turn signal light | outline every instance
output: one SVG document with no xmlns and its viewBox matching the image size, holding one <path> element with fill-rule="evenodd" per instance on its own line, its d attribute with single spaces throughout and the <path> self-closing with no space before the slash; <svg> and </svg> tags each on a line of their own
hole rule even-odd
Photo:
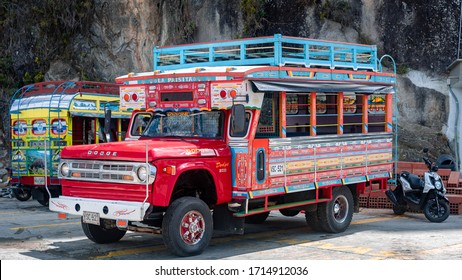
<svg viewBox="0 0 462 280">
<path fill-rule="evenodd" d="M 58 218 L 61 219 L 66 219 L 67 217 L 68 216 L 64 213 L 58 213 Z"/>
<path fill-rule="evenodd" d="M 167 166 L 163 168 L 163 171 L 168 174 L 171 175 L 175 175 L 176 173 L 176 166 Z"/>
<path fill-rule="evenodd" d="M 233 90 L 230 91 L 230 95 L 233 99 L 236 98 L 237 94 L 237 91 L 233 89 Z"/>
<path fill-rule="evenodd" d="M 116 223 L 117 227 L 122 228 L 127 228 L 128 226 L 128 220 L 116 220 Z"/>
<path fill-rule="evenodd" d="M 133 181 L 133 176 L 129 175 L 123 175 L 122 179 L 128 181 Z"/>
</svg>

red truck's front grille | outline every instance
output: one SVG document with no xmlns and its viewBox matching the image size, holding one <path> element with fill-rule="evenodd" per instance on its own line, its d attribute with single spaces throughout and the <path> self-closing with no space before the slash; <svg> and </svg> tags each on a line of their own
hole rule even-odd
<svg viewBox="0 0 462 280">
<path fill-rule="evenodd" d="M 60 164 L 60 178 L 71 180 L 88 181 L 107 183 L 123 183 L 146 184 L 146 176 L 149 176 L 148 183 L 153 183 L 156 173 L 156 168 L 150 164 L 134 162 L 97 161 L 73 160 L 63 159 Z M 141 169 L 144 174 L 142 178 L 140 176 Z M 146 175 L 146 170 L 148 170 L 149 175 Z M 62 172 L 64 168 L 66 171 Z"/>
</svg>

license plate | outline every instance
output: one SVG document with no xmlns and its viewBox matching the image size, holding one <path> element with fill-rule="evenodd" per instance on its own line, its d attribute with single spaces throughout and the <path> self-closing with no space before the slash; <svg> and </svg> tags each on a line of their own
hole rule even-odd
<svg viewBox="0 0 462 280">
<path fill-rule="evenodd" d="M 85 223 L 97 225 L 100 225 L 100 220 L 99 213 L 93 212 L 92 212 L 83 211 L 83 222 Z"/>
<path fill-rule="evenodd" d="M 34 177 L 34 185 L 45 185 L 45 177 Z"/>
</svg>

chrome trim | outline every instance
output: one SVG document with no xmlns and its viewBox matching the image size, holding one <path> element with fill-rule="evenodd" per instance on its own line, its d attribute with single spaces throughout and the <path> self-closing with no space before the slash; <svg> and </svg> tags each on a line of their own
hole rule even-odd
<svg viewBox="0 0 462 280">
<path fill-rule="evenodd" d="M 64 176 L 59 171 L 59 178 L 62 179 L 83 181 L 98 182 L 124 183 L 143 184 L 152 184 L 155 179 L 157 170 L 155 166 L 149 164 L 148 172 L 149 174 L 148 178 L 149 178 L 148 182 L 139 180 L 137 173 L 138 168 L 142 166 L 146 167 L 146 163 L 142 162 L 139 163 L 114 161 L 95 161 L 62 159 L 57 170 L 61 170 L 61 166 L 66 163 L 69 165 L 69 176 Z M 133 180 L 126 180 L 122 179 L 125 175 L 131 176 Z M 77 177 L 71 174 L 80 172 L 81 176 Z"/>
</svg>

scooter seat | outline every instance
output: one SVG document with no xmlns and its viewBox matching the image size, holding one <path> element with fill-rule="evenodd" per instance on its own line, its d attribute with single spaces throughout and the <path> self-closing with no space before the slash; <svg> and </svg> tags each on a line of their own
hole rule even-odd
<svg viewBox="0 0 462 280">
<path fill-rule="evenodd" d="M 423 189 L 425 184 L 423 180 L 422 180 L 416 175 L 410 173 L 406 171 L 401 172 L 401 176 L 405 178 L 409 183 L 411 188 L 415 190 L 422 189 Z"/>
</svg>

